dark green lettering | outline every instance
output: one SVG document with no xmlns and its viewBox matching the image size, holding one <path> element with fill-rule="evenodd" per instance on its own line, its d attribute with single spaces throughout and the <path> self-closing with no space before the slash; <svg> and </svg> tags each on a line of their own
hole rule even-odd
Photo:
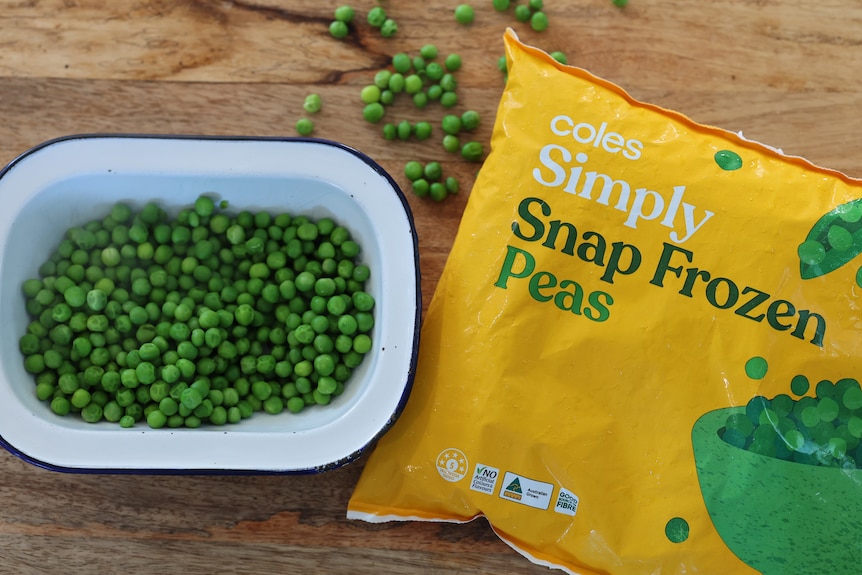
<svg viewBox="0 0 862 575">
<path fill-rule="evenodd" d="M 745 287 L 742 291 L 743 295 L 753 292 L 756 293 L 752 298 L 745 302 L 736 309 L 734 313 L 752 320 L 758 322 L 762 321 L 765 316 L 763 313 L 757 316 L 748 315 L 750 312 L 769 299 L 770 295 L 757 289 L 750 287 Z"/>
<path fill-rule="evenodd" d="M 771 303 L 767 311 L 768 323 L 775 329 L 781 331 L 785 331 L 791 328 L 793 324 L 784 324 L 779 321 L 779 318 L 786 317 L 793 317 L 796 313 L 795 306 L 789 302 L 784 300 L 777 300 Z M 784 311 L 780 311 L 780 307 L 784 307 Z"/>
<path fill-rule="evenodd" d="M 513 222 L 512 226 L 512 230 L 515 236 L 525 241 L 532 242 L 542 238 L 545 232 L 542 220 L 533 215 L 530 211 L 530 207 L 534 204 L 538 204 L 544 217 L 551 215 L 551 209 L 549 205 L 540 198 L 529 197 L 522 200 L 518 207 L 518 213 L 525 223 L 530 224 L 533 230 L 532 234 L 528 236 L 523 233 L 521 227 L 517 222 Z"/>
</svg>

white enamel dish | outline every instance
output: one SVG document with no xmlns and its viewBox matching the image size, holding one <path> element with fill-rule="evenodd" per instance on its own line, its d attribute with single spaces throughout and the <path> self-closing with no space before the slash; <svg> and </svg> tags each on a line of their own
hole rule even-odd
<svg viewBox="0 0 862 575">
<path fill-rule="evenodd" d="M 364 154 L 336 142 L 301 138 L 278 139 L 94 135 L 72 136 L 49 141 L 21 155 L 0 173 L 0 318 L 0 445 L 34 465 L 58 471 L 133 473 L 311 473 L 336 468 L 357 458 L 379 438 L 400 415 L 412 386 L 418 349 L 421 308 L 417 239 L 410 209 L 399 187 L 385 171 Z M 25 372 L 18 342 L 29 324 L 20 287 L 53 252 L 66 228 L 104 217 L 115 202 L 123 201 L 138 207 L 154 199 L 169 211 L 188 206 L 203 193 L 229 201 L 229 211 L 245 209 L 331 217 L 347 228 L 362 247 L 361 259 L 373 270 L 367 289 L 376 299 L 373 348 L 346 384 L 344 392 L 328 405 L 307 408 L 299 414 L 258 412 L 236 424 L 185 429 L 150 429 L 143 421 L 128 430 L 110 422 L 87 423 L 76 416 L 59 417 L 36 397 L 33 376 Z"/>
</svg>

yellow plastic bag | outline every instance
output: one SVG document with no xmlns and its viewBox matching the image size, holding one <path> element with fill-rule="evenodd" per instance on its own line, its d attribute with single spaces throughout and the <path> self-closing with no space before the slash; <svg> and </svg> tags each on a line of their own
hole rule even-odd
<svg viewBox="0 0 862 575">
<path fill-rule="evenodd" d="M 454 246 L 424 321 L 415 389 L 402 416 L 372 454 L 349 503 L 348 517 L 372 521 L 405 520 L 467 521 L 484 515 L 500 537 L 532 561 L 583 575 L 707 574 L 838 575 L 859 573 L 862 555 L 862 423 L 860 286 L 862 282 L 862 183 L 722 130 L 697 124 L 679 114 L 633 100 L 623 90 L 580 69 L 563 66 L 506 32 L 509 79 L 499 107 L 490 152 L 470 197 Z"/>
</svg>

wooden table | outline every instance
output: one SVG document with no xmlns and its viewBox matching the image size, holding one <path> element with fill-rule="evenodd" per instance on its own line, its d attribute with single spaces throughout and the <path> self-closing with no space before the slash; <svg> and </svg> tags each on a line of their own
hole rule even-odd
<svg viewBox="0 0 862 575">
<path fill-rule="evenodd" d="M 427 42 L 463 56 L 457 110 L 476 109 L 483 119 L 476 138 L 487 143 L 503 82 L 498 66 L 504 28 L 511 25 L 524 40 L 549 51 L 564 50 L 570 61 L 623 86 L 636 98 L 683 112 L 699 122 L 718 125 L 855 176 L 862 176 L 862 4 L 836 0 L 648 0 L 633 0 L 622 10 L 607 0 L 545 0 L 550 29 L 538 34 L 508 13 L 495 13 L 489 0 L 475 1 L 477 16 L 472 27 L 455 24 L 454 1 L 382 2 L 400 29 L 388 40 L 364 22 L 372 0 L 354 1 L 360 21 L 348 38 L 338 42 L 327 32 L 337 0 L 1 0 L 0 9 L 0 163 L 45 140 L 70 133 L 116 132 L 292 136 L 307 93 L 320 93 L 324 108 L 315 118 L 317 136 L 342 141 L 377 159 L 408 190 L 402 167 L 410 159 L 441 160 L 445 172 L 461 179 L 462 193 L 440 204 L 410 196 L 419 234 L 424 302 L 427 306 L 454 237 L 477 167 L 441 150 L 439 126 L 432 140 L 397 145 L 382 138 L 380 126 L 363 122 L 359 93 L 399 50 L 414 54 Z M 364 461 L 319 476 L 167 476 L 63 474 L 36 468 L 3 451 L 0 462 L 0 573 L 181 573 L 185 575 L 223 573 L 545 573 L 495 538 L 484 519 L 465 525 L 407 523 L 374 525 L 345 520 L 346 504 Z M 442 115 L 439 105 L 420 111 L 404 102 L 391 117 L 438 122 Z"/>
</svg>

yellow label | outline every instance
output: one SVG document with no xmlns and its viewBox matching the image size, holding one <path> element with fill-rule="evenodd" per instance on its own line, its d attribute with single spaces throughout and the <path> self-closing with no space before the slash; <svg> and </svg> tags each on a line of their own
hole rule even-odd
<svg viewBox="0 0 862 575">
<path fill-rule="evenodd" d="M 637 102 L 619 88 L 520 43 L 510 30 L 505 37 L 510 72 L 492 136 L 492 149 L 473 188 L 454 246 L 424 321 L 414 391 L 401 418 L 373 452 L 348 507 L 351 517 L 467 520 L 484 514 L 500 536 L 533 560 L 585 575 L 702 574 L 856 573 L 862 561 L 862 446 L 862 391 L 857 380 L 862 352 L 859 278 L 862 247 L 862 184 L 847 177 L 658 107 Z"/>
</svg>

